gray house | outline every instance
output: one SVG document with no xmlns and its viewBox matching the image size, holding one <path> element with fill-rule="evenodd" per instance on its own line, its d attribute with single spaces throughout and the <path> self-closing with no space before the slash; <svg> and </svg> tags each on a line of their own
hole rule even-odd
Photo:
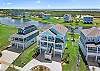
<svg viewBox="0 0 100 71">
<path fill-rule="evenodd" d="M 91 28 L 89 29 L 85 29 L 81 31 L 80 36 L 81 34 L 80 41 L 80 47 L 87 61 L 98 62 L 100 62 L 100 28 Z"/>
<path fill-rule="evenodd" d="M 64 22 L 71 22 L 72 20 L 72 16 L 70 14 L 66 14 L 62 17 L 64 18 Z"/>
<path fill-rule="evenodd" d="M 18 28 L 18 32 L 17 33 L 12 35 L 11 38 L 11 43 L 12 47 L 20 48 L 24 49 L 28 47 L 35 42 L 36 42 L 37 38 L 38 34 L 39 36 L 39 31 L 38 31 L 36 26 L 32 24 L 28 23 L 25 23 L 20 26 L 16 28 Z"/>
<path fill-rule="evenodd" d="M 59 24 L 57 25 L 53 25 L 52 27 L 45 31 L 40 34 L 39 35 L 38 39 L 37 39 L 39 47 L 40 47 L 40 53 L 44 53 L 46 59 L 50 59 L 51 60 L 53 56 L 57 56 L 56 55 L 60 57 L 62 57 L 62 55 L 64 51 L 65 45 L 67 41 L 67 34 L 66 34 L 68 30 L 67 28 Z"/>
<path fill-rule="evenodd" d="M 90 24 L 88 23 L 92 24 L 93 22 L 93 16 L 87 16 L 89 15 L 83 17 L 83 23 L 87 23 Z"/>
</svg>

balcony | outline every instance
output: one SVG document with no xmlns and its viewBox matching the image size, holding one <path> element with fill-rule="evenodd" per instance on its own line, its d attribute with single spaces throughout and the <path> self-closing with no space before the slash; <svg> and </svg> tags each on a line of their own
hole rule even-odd
<svg viewBox="0 0 100 71">
<path fill-rule="evenodd" d="M 53 42 L 54 42 L 54 37 L 49 36 L 48 39 L 48 41 Z"/>
<path fill-rule="evenodd" d="M 95 50 L 88 50 L 89 53 L 97 53 L 97 51 Z"/>
<path fill-rule="evenodd" d="M 41 36 L 41 40 L 47 41 L 47 37 L 45 36 Z"/>
<path fill-rule="evenodd" d="M 56 44 L 55 46 L 55 50 L 56 49 L 62 50 L 62 45 L 58 44 Z"/>
</svg>

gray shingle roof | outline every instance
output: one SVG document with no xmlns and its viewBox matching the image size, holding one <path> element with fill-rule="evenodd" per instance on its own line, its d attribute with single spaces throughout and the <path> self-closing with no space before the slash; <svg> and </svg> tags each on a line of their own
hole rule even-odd
<svg viewBox="0 0 100 71">
<path fill-rule="evenodd" d="M 98 28 L 89 28 L 91 29 L 86 29 L 82 30 L 82 32 L 85 36 L 90 37 L 95 37 L 100 36 L 100 29 Z"/>
</svg>

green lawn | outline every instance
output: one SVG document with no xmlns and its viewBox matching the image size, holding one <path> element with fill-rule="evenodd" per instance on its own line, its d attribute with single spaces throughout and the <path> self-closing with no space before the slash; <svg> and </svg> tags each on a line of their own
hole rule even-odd
<svg viewBox="0 0 100 71">
<path fill-rule="evenodd" d="M 34 44 L 25 50 L 13 63 L 13 64 L 17 66 L 22 67 L 27 64 L 27 63 L 33 59 L 33 57 L 32 57 L 36 52 L 37 48 L 38 48 L 36 43 L 34 43 Z"/>
<path fill-rule="evenodd" d="M 7 45 L 9 45 L 10 42 L 9 41 L 10 36 L 17 31 L 16 27 L 12 26 L 2 25 L 0 25 L 0 50 L 1 50 L 5 49 Z"/>
<path fill-rule="evenodd" d="M 51 18 L 47 20 L 43 20 L 42 18 L 31 18 L 32 20 L 39 21 L 46 24 L 61 24 L 65 26 L 100 26 L 100 18 L 97 18 L 95 19 L 93 24 L 84 24 L 82 21 L 78 23 L 75 22 L 67 23 L 63 21 L 65 20 L 61 19 L 57 19 L 52 17 Z"/>
<path fill-rule="evenodd" d="M 65 49 L 65 54 L 66 52 L 69 53 L 69 65 L 68 63 L 66 64 L 67 63 L 62 64 L 63 71 L 77 71 L 76 67 L 77 65 L 76 66 L 77 60 L 77 55 L 79 51 L 78 48 L 79 50 L 78 43 L 79 40 L 77 39 L 79 38 L 79 34 L 75 34 L 75 42 L 72 42 L 71 40 L 71 36 L 69 34 L 69 32 L 67 38 L 68 36 L 69 40 L 67 43 L 67 48 L 69 49 Z M 80 56 L 80 60 L 79 71 L 87 71 L 86 68 L 85 64 Z"/>
</svg>

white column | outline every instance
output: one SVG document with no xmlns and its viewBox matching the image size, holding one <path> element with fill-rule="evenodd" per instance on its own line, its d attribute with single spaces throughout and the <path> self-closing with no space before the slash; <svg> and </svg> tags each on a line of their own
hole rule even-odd
<svg viewBox="0 0 100 71">
<path fill-rule="evenodd" d="M 88 55 L 88 46 L 87 49 L 86 59 L 87 61 Z"/>
<path fill-rule="evenodd" d="M 23 46 L 23 51 L 25 47 L 24 48 L 24 44 L 22 44 Z"/>
<path fill-rule="evenodd" d="M 97 57 L 98 55 L 97 55 L 96 54 L 96 60 L 97 62 Z M 98 47 L 97 48 L 97 53 L 98 54 Z"/>
<path fill-rule="evenodd" d="M 39 46 L 38 43 L 39 45 L 38 39 L 39 41 L 39 36 L 36 37 L 37 42 L 36 40 L 38 46 Z"/>
<path fill-rule="evenodd" d="M 62 48 L 61 57 L 62 59 L 62 55 L 64 51 L 63 49 L 64 47 L 62 42 Z"/>
<path fill-rule="evenodd" d="M 96 56 L 96 62 L 97 60 L 97 54 Z"/>
<path fill-rule="evenodd" d="M 41 53 L 41 39 L 40 41 L 40 55 Z"/>
<path fill-rule="evenodd" d="M 53 54 L 54 52 L 53 56 L 55 56 L 55 42 L 56 38 L 54 36 L 54 47 L 53 51 L 54 49 Z"/>
<path fill-rule="evenodd" d="M 98 46 L 97 48 L 97 54 L 98 52 Z"/>
<path fill-rule="evenodd" d="M 48 42 L 48 36 L 46 36 L 47 38 L 47 47 L 48 49 L 48 44 L 49 40 Z"/>
<path fill-rule="evenodd" d="M 15 43 L 17 46 L 18 49 L 18 43 Z"/>
</svg>

